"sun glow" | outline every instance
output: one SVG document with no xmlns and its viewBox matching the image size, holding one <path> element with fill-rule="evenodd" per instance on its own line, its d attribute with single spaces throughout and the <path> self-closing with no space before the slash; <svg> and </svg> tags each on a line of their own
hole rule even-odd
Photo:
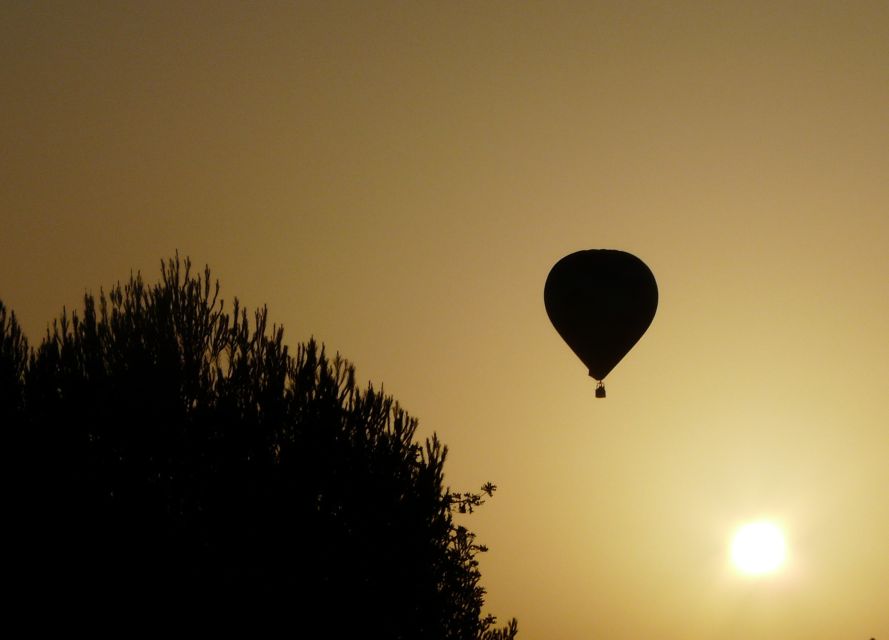
<svg viewBox="0 0 889 640">
<path fill-rule="evenodd" d="M 731 555 L 732 561 L 736 568 L 744 574 L 753 575 L 761 575 L 775 572 L 784 564 L 786 552 L 784 536 L 780 528 L 772 522 L 764 521 L 759 521 L 744 525 L 734 535 L 731 546 Z"/>
</svg>

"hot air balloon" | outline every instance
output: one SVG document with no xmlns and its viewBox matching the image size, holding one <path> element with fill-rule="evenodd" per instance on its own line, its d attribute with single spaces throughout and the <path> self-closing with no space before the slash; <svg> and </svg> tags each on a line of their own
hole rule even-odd
<svg viewBox="0 0 889 640">
<path fill-rule="evenodd" d="M 608 374 L 638 341 L 652 322 L 657 308 L 658 294 L 656 280 L 647 265 L 634 255 L 618 250 L 595 249 L 579 251 L 565 256 L 551 268 L 544 287 L 544 300 L 547 313 L 555 329 L 589 370 L 589 375 L 597 381 L 596 397 L 605 397 L 604 379 Z"/>
</svg>

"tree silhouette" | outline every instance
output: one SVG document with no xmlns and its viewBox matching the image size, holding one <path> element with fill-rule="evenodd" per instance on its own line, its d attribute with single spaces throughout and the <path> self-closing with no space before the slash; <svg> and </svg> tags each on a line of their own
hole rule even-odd
<svg viewBox="0 0 889 640">
<path fill-rule="evenodd" d="M 114 608 L 154 615 L 167 610 L 213 616 L 233 604 L 248 612 L 275 611 L 302 629 L 325 629 L 323 637 L 458 638 L 504 639 L 516 637 L 515 619 L 499 630 L 492 616 L 481 614 L 485 596 L 476 556 L 485 549 L 454 517 L 480 506 L 496 487 L 487 483 L 480 492 L 454 493 L 442 483 L 447 449 L 434 435 L 421 444 L 415 441 L 417 421 L 381 390 L 357 387 L 354 366 L 338 356 L 331 359 L 313 339 L 290 354 L 281 327 L 269 324 L 265 307 L 255 312 L 252 323 L 236 299 L 229 315 L 207 268 L 198 276 L 177 256 L 161 264 L 161 281 L 149 287 L 138 273 L 97 298 L 87 293 L 81 314 L 63 312 L 36 349 L 30 350 L 14 318 L 0 302 L 0 416 L 23 436 L 22 517 L 28 570 L 22 573 L 24 599 L 49 607 L 61 603 L 97 615 Z"/>
<path fill-rule="evenodd" d="M 19 425 L 24 413 L 24 376 L 27 366 L 29 350 L 28 343 L 24 336 L 13 312 L 7 310 L 4 304 L 0 300 L 0 424 L 9 425 Z"/>
</svg>

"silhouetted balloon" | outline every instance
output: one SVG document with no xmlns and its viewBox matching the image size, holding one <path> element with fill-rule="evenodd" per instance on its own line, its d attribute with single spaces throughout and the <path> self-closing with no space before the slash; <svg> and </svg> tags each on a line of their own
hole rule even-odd
<svg viewBox="0 0 889 640">
<path fill-rule="evenodd" d="M 544 290 L 544 300 L 547 313 L 557 331 L 589 370 L 589 375 L 598 381 L 596 397 L 605 397 L 604 386 L 601 382 L 642 336 L 654 318 L 658 300 L 657 284 L 651 270 L 638 258 L 624 251 L 600 249 L 579 251 L 565 256 L 554 265 L 547 278 Z"/>
</svg>

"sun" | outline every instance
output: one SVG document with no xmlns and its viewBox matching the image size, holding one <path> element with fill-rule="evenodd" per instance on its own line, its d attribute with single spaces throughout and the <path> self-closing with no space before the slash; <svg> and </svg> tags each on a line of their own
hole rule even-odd
<svg viewBox="0 0 889 640">
<path fill-rule="evenodd" d="M 731 555 L 732 561 L 736 568 L 744 574 L 753 575 L 761 575 L 773 573 L 781 568 L 785 561 L 786 551 L 784 536 L 780 528 L 774 523 L 767 521 L 757 521 L 742 526 L 734 535 L 731 546 Z"/>
</svg>

